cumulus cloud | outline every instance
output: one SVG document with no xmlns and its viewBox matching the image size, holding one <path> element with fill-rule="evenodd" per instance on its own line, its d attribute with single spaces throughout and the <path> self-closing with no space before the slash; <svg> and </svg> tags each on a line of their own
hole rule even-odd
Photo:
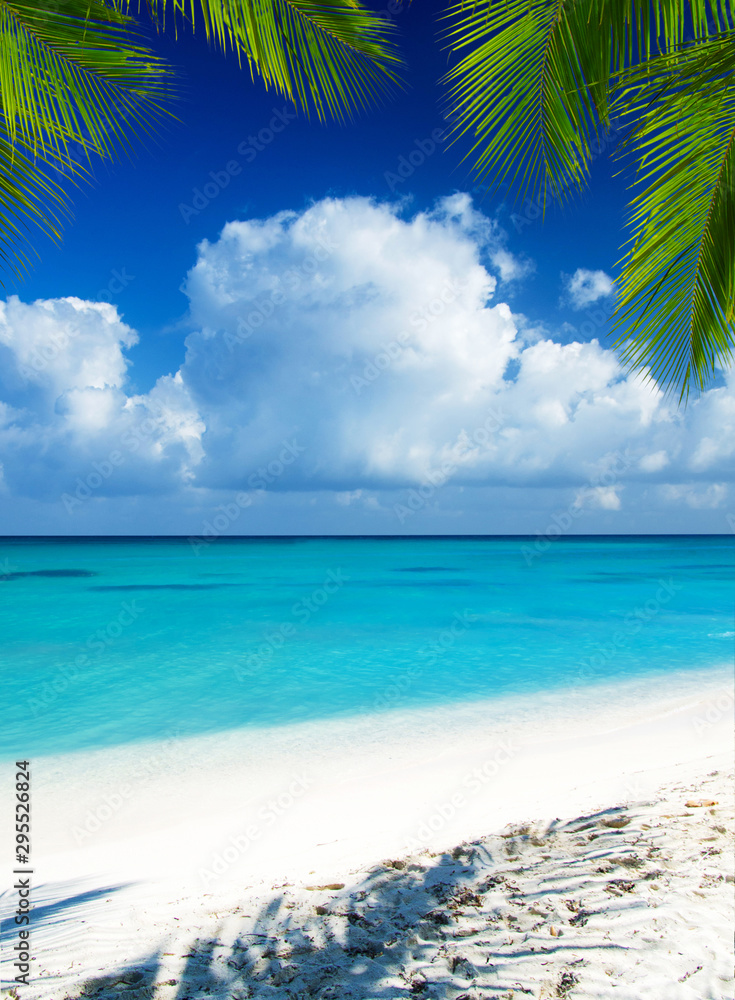
<svg viewBox="0 0 735 1000">
<path fill-rule="evenodd" d="M 492 253 L 490 258 L 492 263 L 499 273 L 502 281 L 506 283 L 517 281 L 533 273 L 535 266 L 531 260 L 513 254 L 503 247 L 499 247 Z"/>
<path fill-rule="evenodd" d="M 614 287 L 612 278 L 601 270 L 590 270 L 582 268 L 578 268 L 571 277 L 565 275 L 565 289 L 572 307 L 578 310 L 586 308 L 601 299 L 609 297 L 613 294 Z"/>
<path fill-rule="evenodd" d="M 181 375 L 163 376 L 153 390 L 144 396 L 127 393 L 128 363 L 124 352 L 138 342 L 137 334 L 122 322 L 114 306 L 71 298 L 43 300 L 27 305 L 13 297 L 0 305 L 0 393 L 4 404 L 0 412 L 0 453 L 7 488 L 22 495 L 55 498 L 75 487 L 77 478 L 92 479 L 99 494 L 163 492 L 180 487 L 199 457 L 199 436 L 205 427 L 190 406 Z"/>
<path fill-rule="evenodd" d="M 300 215 L 282 214 L 266 221 L 228 224 L 217 244 L 204 244 L 185 287 L 192 300 L 192 316 L 200 331 L 188 337 L 184 376 L 204 411 L 227 395 L 226 419 L 208 422 L 207 457 L 200 473 L 213 486 L 235 485 L 254 464 L 259 465 L 293 434 L 308 451 L 283 477 L 281 486 L 318 484 L 341 490 L 356 486 L 387 487 L 415 481 L 431 473 L 441 461 L 461 452 L 464 464 L 477 462 L 477 446 L 464 443 L 468 434 L 485 420 L 508 363 L 518 356 L 515 325 L 507 305 L 492 303 L 496 281 L 479 259 L 492 231 L 465 198 L 445 200 L 436 211 L 403 221 L 393 208 L 361 199 L 323 201 Z"/>
<path fill-rule="evenodd" d="M 427 484 L 439 487 L 569 487 L 585 507 L 614 513 L 624 508 L 630 493 L 624 483 L 699 484 L 697 494 L 660 493 L 660 502 L 714 506 L 724 495 L 706 484 L 731 480 L 735 464 L 735 395 L 732 379 L 680 411 L 647 386 L 620 373 L 614 354 L 594 340 L 558 344 L 540 327 L 530 337 L 523 319 L 497 300 L 498 230 L 462 195 L 456 195 L 408 219 L 396 207 L 361 198 L 325 199 L 302 211 L 228 223 L 216 241 L 202 243 L 185 282 L 192 327 L 179 371 L 162 375 L 149 393 L 135 393 L 130 386 L 126 353 L 138 340 L 112 306 L 68 298 L 25 305 L 12 298 L 0 310 L 0 451 L 6 489 L 11 495 L 73 500 L 86 492 L 96 497 L 168 493 L 184 503 L 222 491 L 306 491 L 314 497 L 330 494 L 335 509 L 379 510 L 382 493 Z"/>
<path fill-rule="evenodd" d="M 579 492 L 575 500 L 575 505 L 581 507 L 589 507 L 607 510 L 620 510 L 621 506 L 621 501 L 620 492 L 622 488 L 621 485 L 610 485 L 608 486 L 599 486 L 591 487 Z"/>
<path fill-rule="evenodd" d="M 657 472 L 664 468 L 668 465 L 670 460 L 666 450 L 661 450 L 652 453 L 643 455 L 639 460 L 639 468 L 645 472 Z"/>
<path fill-rule="evenodd" d="M 715 509 L 722 506 L 728 495 L 728 486 L 723 483 L 713 483 L 705 488 L 698 488 L 692 484 L 684 484 L 680 485 L 666 484 L 662 490 L 664 497 L 669 501 L 686 503 L 690 507 L 696 509 Z"/>
<path fill-rule="evenodd" d="M 203 243 L 186 285 L 198 331 L 189 336 L 183 378 L 206 421 L 205 456 L 196 478 L 212 488 L 244 488 L 254 466 L 261 466 L 293 434 L 305 453 L 282 473 L 275 488 L 388 489 L 447 478 L 460 485 L 586 481 L 632 435 L 645 434 L 659 408 L 658 396 L 621 377 L 614 356 L 595 341 L 562 345 L 540 336 L 529 343 L 507 305 L 493 301 L 497 284 L 483 262 L 483 253 L 495 253 L 495 233 L 465 195 L 443 201 L 435 211 L 404 220 L 394 208 L 364 199 L 325 200 L 298 214 L 284 213 L 266 220 L 230 223 L 216 243 Z"/>
</svg>

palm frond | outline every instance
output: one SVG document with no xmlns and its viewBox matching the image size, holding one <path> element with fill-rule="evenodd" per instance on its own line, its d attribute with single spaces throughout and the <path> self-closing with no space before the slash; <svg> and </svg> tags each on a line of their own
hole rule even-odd
<svg viewBox="0 0 735 1000">
<path fill-rule="evenodd" d="M 569 47 L 569 28 L 563 0 L 510 0 L 507 4 L 478 3 L 468 12 L 463 4 L 453 10 L 464 13 L 458 25 L 449 33 L 454 51 L 471 45 L 473 49 L 447 74 L 456 135 L 470 134 L 476 139 L 468 156 L 474 156 L 474 170 L 480 181 L 493 172 L 495 187 L 507 182 L 519 188 L 521 196 L 541 194 L 545 204 L 547 192 L 561 198 L 570 186 L 583 184 L 589 152 L 589 139 L 594 127 L 592 109 L 576 54 Z"/>
<path fill-rule="evenodd" d="M 64 176 L 66 187 L 89 176 L 89 158 L 94 154 L 110 157 L 121 147 L 129 147 L 132 138 L 152 129 L 164 111 L 164 102 L 170 91 L 170 74 L 164 63 L 140 42 L 130 18 L 99 0 L 54 0 L 53 5 L 35 0 L 0 0 L 0 258 L 17 274 L 26 269 L 29 260 L 26 245 L 34 226 L 57 240 L 60 236 L 60 219 L 68 210 L 69 198 L 54 177 Z"/>
<path fill-rule="evenodd" d="M 58 166 L 74 181 L 86 175 L 85 159 L 94 154 L 110 157 L 157 124 L 172 93 L 170 68 L 143 43 L 125 0 L 0 0 L 0 255 L 19 272 L 28 260 L 19 247 L 34 224 L 58 238 L 58 206 L 67 203 L 59 185 L 50 179 Z M 167 9 L 204 29 L 209 39 L 232 49 L 270 86 L 308 110 L 313 105 L 319 117 L 349 115 L 395 84 L 400 60 L 391 41 L 391 24 L 364 10 L 357 0 L 170 0 L 147 0 L 154 19 L 163 20 Z"/>
<path fill-rule="evenodd" d="M 610 122 L 611 83 L 631 64 L 680 47 L 689 32 L 697 39 L 708 38 L 735 23 L 735 0 L 659 0 L 655 5 L 645 0 L 517 0 L 463 0 L 449 12 L 456 21 L 448 31 L 449 47 L 461 60 L 446 76 L 456 136 L 468 134 L 475 140 L 468 155 L 479 181 L 493 173 L 495 187 L 507 182 L 523 196 L 539 196 L 545 206 L 548 194 L 560 198 L 586 183 L 594 142 Z"/>
<path fill-rule="evenodd" d="M 68 210 L 68 199 L 62 188 L 51 180 L 38 165 L 11 145 L 6 139 L 0 135 L 0 260 L 17 274 L 26 269 L 29 263 L 28 253 L 24 250 L 30 226 L 36 227 L 53 238 L 60 238 L 60 219 Z"/>
<path fill-rule="evenodd" d="M 0 103 L 7 139 L 41 158 L 67 157 L 70 142 L 102 155 L 111 155 L 115 147 L 128 141 L 130 135 L 147 129 L 162 111 L 169 84 L 169 72 L 164 62 L 137 41 L 131 19 L 98 0 L 54 0 L 53 6 L 34 0 L 0 0 Z"/>
<path fill-rule="evenodd" d="M 174 18 L 187 20 L 195 29 L 200 21 L 208 39 L 225 49 L 232 49 L 264 83 L 298 105 L 308 113 L 313 109 L 319 119 L 348 117 L 374 100 L 389 93 L 399 81 L 401 61 L 393 41 L 394 30 L 391 22 L 368 11 L 356 0 L 148 0 L 152 17 L 163 24 L 170 8 Z"/>
<path fill-rule="evenodd" d="M 731 33 L 661 56 L 623 76 L 615 110 L 637 122 L 623 148 L 639 161 L 637 183 L 645 189 L 632 201 L 634 234 L 618 285 L 617 329 L 623 330 L 617 342 L 623 361 L 671 391 L 677 389 L 684 398 L 692 388 L 703 390 L 719 368 L 732 362 L 735 346 L 735 38 Z"/>
</svg>

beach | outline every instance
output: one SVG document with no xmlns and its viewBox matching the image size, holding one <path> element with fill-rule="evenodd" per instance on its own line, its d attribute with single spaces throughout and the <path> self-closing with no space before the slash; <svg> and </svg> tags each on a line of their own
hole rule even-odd
<svg viewBox="0 0 735 1000">
<path fill-rule="evenodd" d="M 2 0 L 0 24 L 0 391 L 0 1000 L 735 1000 L 735 3 L 621 5 L 550 2 L 361 4 L 361 0 L 177 0 L 158 3 Z"/>
<path fill-rule="evenodd" d="M 39 1000 L 77 996 L 202 997 L 449 997 L 732 997 L 733 694 L 731 676 L 726 670 L 673 674 L 665 686 L 650 680 L 438 709 L 387 712 L 344 720 L 186 738 L 175 735 L 148 745 L 39 758 L 35 768 L 33 977 L 18 995 Z M 4 937 L 11 937 L 12 890 L 3 895 Z"/>
</svg>

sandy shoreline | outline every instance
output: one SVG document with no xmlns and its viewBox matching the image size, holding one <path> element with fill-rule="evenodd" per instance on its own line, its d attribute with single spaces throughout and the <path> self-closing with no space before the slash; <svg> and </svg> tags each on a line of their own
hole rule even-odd
<svg viewBox="0 0 735 1000">
<path fill-rule="evenodd" d="M 671 782 L 655 799 L 551 824 L 521 825 L 441 853 L 426 851 L 350 873 L 345 883 L 283 882 L 265 892 L 244 888 L 230 905 L 171 899 L 167 908 L 133 909 L 126 922 L 145 921 L 158 946 L 131 960 L 94 971 L 89 951 L 86 971 L 57 973 L 38 995 L 91 997 L 230 998 L 318 997 L 322 1000 L 374 1000 L 403 997 L 448 998 L 455 1000 L 586 997 L 634 1000 L 722 1000 L 732 997 L 733 841 L 732 773 L 714 772 L 695 782 Z M 85 912 L 90 925 L 98 923 L 102 915 L 91 906 Z M 121 922 L 116 938 L 125 940 L 127 924 Z"/>
<path fill-rule="evenodd" d="M 732 824 L 733 688 L 722 672 L 693 684 L 671 682 L 665 695 L 633 686 L 570 725 L 581 708 L 558 695 L 555 714 L 550 703 L 483 721 L 469 705 L 445 714 L 412 713 L 413 737 L 407 740 L 395 713 L 378 723 L 336 723 L 328 737 L 312 726 L 294 727 L 292 746 L 281 733 L 282 752 L 276 757 L 263 733 L 257 747 L 236 733 L 100 755 L 106 769 L 94 766 L 94 754 L 50 761 L 37 769 L 34 982 L 20 994 L 33 1000 L 77 994 L 177 997 L 354 997 L 366 1000 L 410 995 L 479 998 L 501 996 L 732 997 L 732 889 L 725 877 Z M 540 881 L 513 900 L 510 886 L 533 870 Z M 257 935 L 276 935 L 274 954 L 254 954 Z M 696 974 L 688 967 L 696 940 L 708 956 Z M 2 897 L 5 940 L 14 933 L 7 920 L 12 892 Z M 716 807 L 684 808 L 693 798 L 716 800 Z M 664 960 L 650 921 L 675 957 Z M 606 825 L 621 809 L 630 823 Z M 453 857 L 451 848 L 469 841 L 474 847 Z M 627 853 L 645 860 L 629 864 L 613 860 Z M 346 887 L 335 891 L 307 888 L 339 883 Z M 583 833 L 577 816 L 595 817 Z M 508 839 L 509 825 L 526 831 Z M 438 869 L 446 888 L 436 891 Z"/>
</svg>

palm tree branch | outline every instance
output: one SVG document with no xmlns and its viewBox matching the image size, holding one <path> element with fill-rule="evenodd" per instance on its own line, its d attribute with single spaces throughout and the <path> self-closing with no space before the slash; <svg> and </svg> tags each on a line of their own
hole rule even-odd
<svg viewBox="0 0 735 1000">
<path fill-rule="evenodd" d="M 41 168 L 9 142 L 0 131 L 0 258 L 18 275 L 28 268 L 29 260 L 28 255 L 22 248 L 27 241 L 27 232 L 30 224 L 38 227 L 52 238 L 58 239 L 60 235 L 60 214 L 68 212 L 68 200 L 62 189 L 45 175 Z"/>
<path fill-rule="evenodd" d="M 164 24 L 169 7 L 177 20 L 180 16 L 193 24 L 197 13 L 201 15 L 206 36 L 224 49 L 231 48 L 240 59 L 245 59 L 253 72 L 257 72 L 266 84 L 298 104 L 308 113 L 313 108 L 320 120 L 330 114 L 338 118 L 348 116 L 377 96 L 385 95 L 397 82 L 401 61 L 393 42 L 393 27 L 389 22 L 361 7 L 357 0 L 199 0 L 148 0 L 152 18 Z"/>
<path fill-rule="evenodd" d="M 488 1 L 467 11 L 465 3 L 458 4 L 449 15 L 460 19 L 448 30 L 449 46 L 456 54 L 471 45 L 471 49 L 444 78 L 450 86 L 449 99 L 457 109 L 454 124 L 455 138 L 470 133 L 475 140 L 466 157 L 474 157 L 473 170 L 480 178 L 495 173 L 495 187 L 509 180 L 514 187 L 520 169 L 525 179 L 518 196 L 540 193 L 545 206 L 548 190 L 562 199 L 569 188 L 582 186 L 586 179 L 592 137 L 597 137 L 598 115 L 592 90 L 598 83 L 589 73 L 600 72 L 577 41 L 581 24 L 588 35 L 587 18 L 571 0 L 512 0 L 500 8 Z"/>
<path fill-rule="evenodd" d="M 616 342 L 626 363 L 645 370 L 669 390 L 678 388 L 683 399 L 693 386 L 701 390 L 719 367 L 731 363 L 735 349 L 732 302 L 735 291 L 735 249 L 732 224 L 735 219 L 735 62 L 731 37 L 725 35 L 659 57 L 623 77 L 617 104 L 621 114 L 634 116 L 638 122 L 625 144 L 640 161 L 637 183 L 646 187 L 632 202 L 634 233 L 619 284 L 616 329 L 624 330 Z"/>
<path fill-rule="evenodd" d="M 117 142 L 124 141 L 131 127 L 145 129 L 150 119 L 161 113 L 167 89 L 165 64 L 144 47 L 133 42 L 127 17 L 97 1 L 59 0 L 59 10 L 49 11 L 28 0 L 0 0 L 0 100 L 6 131 L 11 142 L 18 142 L 42 157 L 67 160 L 70 142 L 108 156 Z"/>
<path fill-rule="evenodd" d="M 525 196 L 527 187 L 563 197 L 569 188 L 582 187 L 588 176 L 592 142 L 610 123 L 611 85 L 631 64 L 680 46 L 689 30 L 697 40 L 707 38 L 735 24 L 735 0 L 658 0 L 656 5 L 644 0 L 511 0 L 501 5 L 492 0 L 462 1 L 450 11 L 449 47 L 461 60 L 444 78 L 450 87 L 449 98 L 457 109 L 454 119 L 455 138 L 469 133 L 475 140 L 466 158 L 472 158 L 474 172 L 481 180 L 493 171 L 496 187 L 522 171 L 526 181 L 519 194 Z M 531 128 L 525 128 L 537 103 L 543 111 Z M 537 58 L 543 46 L 543 58 Z"/>
</svg>

